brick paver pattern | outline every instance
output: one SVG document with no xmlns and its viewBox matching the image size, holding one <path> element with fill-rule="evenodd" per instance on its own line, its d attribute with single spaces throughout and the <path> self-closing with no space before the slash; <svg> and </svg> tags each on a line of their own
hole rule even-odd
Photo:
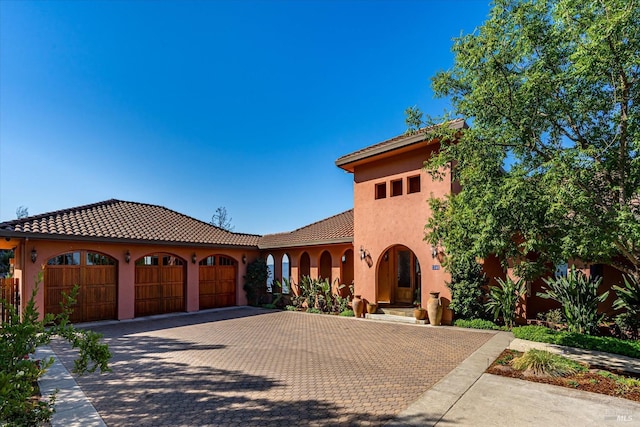
<svg viewBox="0 0 640 427">
<path fill-rule="evenodd" d="M 397 415 L 490 338 L 493 334 L 423 326 L 385 323 L 326 315 L 261 310 L 244 308 L 151 320 L 97 326 L 92 329 L 103 334 L 113 354 L 111 373 L 86 375 L 75 379 L 109 426 L 191 426 L 210 425 L 223 426 L 312 425 L 316 426 L 353 425 L 380 425 Z M 54 349 L 68 369 L 72 368 L 73 352 L 60 343 L 54 343 Z"/>
</svg>

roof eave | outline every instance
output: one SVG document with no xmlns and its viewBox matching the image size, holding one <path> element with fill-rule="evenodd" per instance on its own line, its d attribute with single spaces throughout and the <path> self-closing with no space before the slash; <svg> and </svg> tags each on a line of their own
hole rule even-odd
<svg viewBox="0 0 640 427">
<path fill-rule="evenodd" d="M 146 240 L 126 238 L 109 238 L 94 236 L 73 236 L 57 234 L 39 233 L 28 233 L 4 230 L 0 228 L 0 238 L 38 239 L 42 239 L 60 241 L 71 241 L 94 242 L 108 243 L 131 244 L 145 244 L 154 245 L 177 246 L 205 247 L 235 249 L 251 249 L 258 250 L 258 245 L 248 245 L 200 242 L 169 241 L 161 240 Z"/>
<path fill-rule="evenodd" d="M 429 144 L 436 141 L 436 138 L 429 138 L 429 131 L 434 128 L 432 127 L 398 139 L 388 144 L 380 143 L 378 144 L 384 144 L 379 147 L 375 147 L 368 151 L 362 152 L 362 150 L 340 157 L 334 163 L 345 171 L 353 173 L 356 165 L 364 161 L 380 155 L 425 141 Z M 458 119 L 448 123 L 449 128 L 459 130 L 469 128 L 464 120 Z"/>
<path fill-rule="evenodd" d="M 426 134 L 422 133 L 418 133 L 399 140 L 387 145 L 373 149 L 365 153 L 355 153 L 344 156 L 336 160 L 335 165 L 349 172 L 353 172 L 353 165 L 357 162 L 363 160 L 401 148 L 417 143 L 422 142 L 426 139 Z"/>
<path fill-rule="evenodd" d="M 342 238 L 326 240 L 318 241 L 312 241 L 296 242 L 281 244 L 269 244 L 263 245 L 259 243 L 258 248 L 262 250 L 265 249 L 275 249 L 292 248 L 299 247 L 318 246 L 340 244 L 346 244 L 353 243 L 353 236 L 348 238 Z"/>
</svg>

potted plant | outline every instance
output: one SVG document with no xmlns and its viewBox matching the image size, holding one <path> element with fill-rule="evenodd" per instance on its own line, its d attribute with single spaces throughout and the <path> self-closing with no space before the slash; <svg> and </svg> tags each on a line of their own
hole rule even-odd
<svg viewBox="0 0 640 427">
<path fill-rule="evenodd" d="M 373 314 L 377 312 L 378 304 L 374 302 L 367 302 L 367 313 L 372 314 Z"/>
<path fill-rule="evenodd" d="M 413 303 L 414 307 L 414 316 L 416 320 L 425 320 L 427 317 L 427 310 L 422 307 L 421 304 L 421 292 L 420 288 L 417 288 L 415 292 L 415 298 Z"/>
</svg>

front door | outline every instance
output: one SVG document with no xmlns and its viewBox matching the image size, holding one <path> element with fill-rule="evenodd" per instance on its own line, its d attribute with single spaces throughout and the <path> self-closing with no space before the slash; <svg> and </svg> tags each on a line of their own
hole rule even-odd
<svg viewBox="0 0 640 427">
<path fill-rule="evenodd" d="M 405 303 L 410 304 L 413 302 L 414 290 L 414 286 L 412 278 L 412 264 L 413 253 L 407 249 L 396 249 L 396 276 L 395 299 L 396 303 L 404 304 Z"/>
<path fill-rule="evenodd" d="M 414 253 L 408 247 L 397 245 L 388 249 L 383 255 L 378 264 L 377 287 L 377 302 L 396 304 L 412 304 L 415 299 L 416 288 L 420 287 L 420 268 L 418 260 Z"/>
</svg>

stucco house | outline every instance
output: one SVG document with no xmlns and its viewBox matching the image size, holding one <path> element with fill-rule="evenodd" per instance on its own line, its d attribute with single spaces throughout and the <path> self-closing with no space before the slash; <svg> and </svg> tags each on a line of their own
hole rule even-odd
<svg viewBox="0 0 640 427">
<path fill-rule="evenodd" d="M 227 231 L 161 206 L 116 200 L 110 200 L 0 223 L 0 249 L 14 249 L 14 276 L 19 282 L 24 302 L 31 293 L 38 273 L 44 268 L 44 278 L 36 297 L 37 304 L 47 312 L 58 312 L 62 292 L 80 284 L 78 307 L 72 320 L 76 322 L 113 319 L 126 319 L 155 314 L 240 305 L 247 304 L 242 286 L 247 264 L 258 257 L 266 258 L 272 277 L 298 283 L 303 276 L 328 278 L 333 285 L 354 283 L 355 291 L 366 300 L 384 305 L 411 305 L 417 298 L 424 304 L 432 291 L 439 292 L 445 307 L 451 299 L 446 283 L 451 277 L 440 265 L 442 248 L 433 247 L 424 241 L 424 227 L 431 213 L 426 199 L 458 192 L 460 187 L 446 170 L 442 180 L 435 180 L 423 170 L 423 162 L 439 150 L 439 142 L 421 133 L 394 137 L 338 158 L 335 164 L 353 175 L 354 194 L 353 209 L 292 231 L 261 236 Z M 525 303 L 521 315 L 530 317 L 551 306 L 534 295 L 541 282 L 536 282 Z M 496 258 L 484 259 L 484 269 L 488 277 L 506 276 L 510 271 L 503 271 Z M 454 131 L 467 127 L 462 119 L 447 123 Z M 443 323 L 451 323 L 452 311 L 444 309 Z M 615 275 L 607 270 L 606 281 L 612 282 Z M 600 274 L 609 267 L 595 266 Z M 579 266 L 588 273 L 594 266 Z"/>
</svg>

